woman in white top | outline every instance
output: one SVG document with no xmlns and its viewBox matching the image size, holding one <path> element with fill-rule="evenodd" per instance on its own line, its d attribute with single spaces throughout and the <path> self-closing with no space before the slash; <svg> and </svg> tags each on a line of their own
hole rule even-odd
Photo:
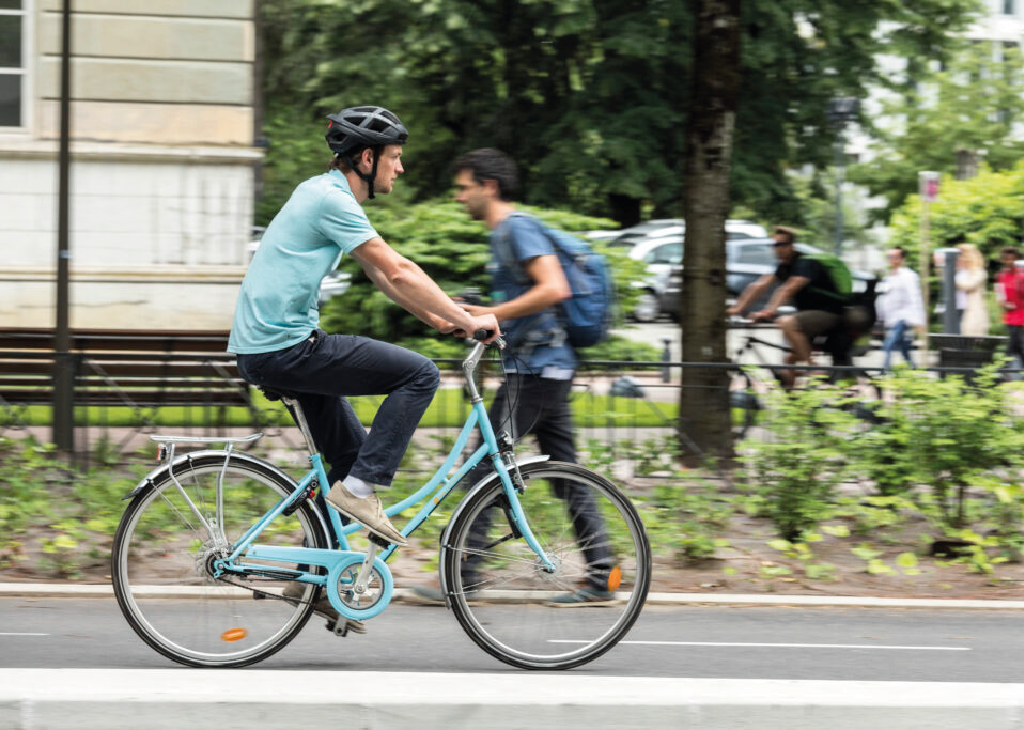
<svg viewBox="0 0 1024 730">
<path fill-rule="evenodd" d="M 969 336 L 984 336 L 988 334 L 989 319 L 984 299 L 987 276 L 982 255 L 976 246 L 967 243 L 958 245 L 960 252 L 956 282 L 958 298 L 961 292 L 966 296 L 960 323 L 961 334 Z"/>
<path fill-rule="evenodd" d="M 911 354 L 911 343 L 907 336 L 911 328 L 923 326 L 925 321 L 919 278 L 914 271 L 904 266 L 905 251 L 901 246 L 887 250 L 886 255 L 890 268 L 885 280 L 884 291 L 876 303 L 877 312 L 886 329 L 886 335 L 883 346 L 884 359 L 882 368 L 888 371 L 891 354 L 894 349 L 899 348 L 905 360 L 911 367 L 915 367 Z"/>
</svg>

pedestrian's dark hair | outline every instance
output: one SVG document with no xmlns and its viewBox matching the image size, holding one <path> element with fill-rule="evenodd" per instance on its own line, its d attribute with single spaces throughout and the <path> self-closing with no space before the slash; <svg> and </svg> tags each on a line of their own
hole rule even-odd
<svg viewBox="0 0 1024 730">
<path fill-rule="evenodd" d="M 468 170 L 477 184 L 481 184 L 491 179 L 497 183 L 499 198 L 503 201 L 511 201 L 518 185 L 515 164 L 511 157 L 496 149 L 490 148 L 480 148 L 467 153 L 459 157 L 452 166 L 455 174 Z"/>
<path fill-rule="evenodd" d="M 796 243 L 797 236 L 796 231 L 792 228 L 781 226 L 777 226 L 774 230 L 774 235 L 783 235 L 786 239 L 785 243 L 792 244 Z"/>
<path fill-rule="evenodd" d="M 907 253 L 904 247 L 900 246 L 895 246 L 891 249 L 899 252 L 901 259 L 906 259 L 906 255 Z"/>
<path fill-rule="evenodd" d="M 1020 255 L 1019 250 L 1015 247 L 1009 246 L 1003 248 L 1000 253 L 1002 255 L 1012 254 L 1015 260 L 1020 259 Z"/>
</svg>

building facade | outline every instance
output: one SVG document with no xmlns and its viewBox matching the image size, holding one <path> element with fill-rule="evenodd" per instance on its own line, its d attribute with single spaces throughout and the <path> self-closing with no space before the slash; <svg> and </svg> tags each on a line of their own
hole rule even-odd
<svg viewBox="0 0 1024 730">
<path fill-rule="evenodd" d="M 74 0 L 71 39 L 70 321 L 73 328 L 145 329 L 228 329 L 245 263 L 252 222 L 254 166 L 262 156 L 253 146 L 256 48 L 253 0 Z M 0 0 L 0 327 L 53 327 L 56 319 L 56 250 L 61 27 L 62 0 Z"/>
</svg>

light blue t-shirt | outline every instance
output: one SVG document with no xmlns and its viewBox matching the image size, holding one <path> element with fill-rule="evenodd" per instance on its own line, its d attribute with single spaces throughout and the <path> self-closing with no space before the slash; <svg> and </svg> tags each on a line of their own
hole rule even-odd
<svg viewBox="0 0 1024 730">
<path fill-rule="evenodd" d="M 301 183 L 269 225 L 244 278 L 238 298 L 228 345 L 228 352 L 246 354 L 276 351 L 303 342 L 317 326 L 319 319 L 317 300 L 320 280 L 336 266 L 341 256 L 378 235 L 353 195 L 345 177 L 340 171 L 333 170 Z"/>
</svg>

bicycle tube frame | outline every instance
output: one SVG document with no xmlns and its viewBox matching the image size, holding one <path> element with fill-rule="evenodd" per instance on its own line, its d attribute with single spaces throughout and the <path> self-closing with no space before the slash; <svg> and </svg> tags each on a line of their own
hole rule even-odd
<svg viewBox="0 0 1024 730">
<path fill-rule="evenodd" d="M 389 517 L 402 512 L 426 499 L 425 504 L 401 531 L 404 537 L 410 535 L 427 519 L 467 473 L 489 455 L 510 502 L 513 520 L 526 541 L 548 568 L 554 568 L 530 529 L 508 471 L 502 459 L 495 435 L 482 401 L 472 403 L 470 414 L 444 462 L 429 481 L 409 496 L 384 510 Z M 300 482 L 294 493 L 270 510 L 235 543 L 227 562 L 232 563 L 251 545 L 267 525 L 296 500 L 301 499 L 312 480 L 317 479 L 322 486 L 328 483 L 321 456 L 317 453 L 310 456 L 312 467 Z M 337 538 L 340 550 L 350 551 L 347 536 L 365 528 L 355 522 L 343 526 L 339 511 L 329 507 L 327 516 L 329 527 Z M 451 477 L 447 476 L 462 453 L 474 428 L 479 428 L 484 442 Z M 385 562 L 394 552 L 397 546 L 391 545 L 378 557 Z"/>
</svg>

